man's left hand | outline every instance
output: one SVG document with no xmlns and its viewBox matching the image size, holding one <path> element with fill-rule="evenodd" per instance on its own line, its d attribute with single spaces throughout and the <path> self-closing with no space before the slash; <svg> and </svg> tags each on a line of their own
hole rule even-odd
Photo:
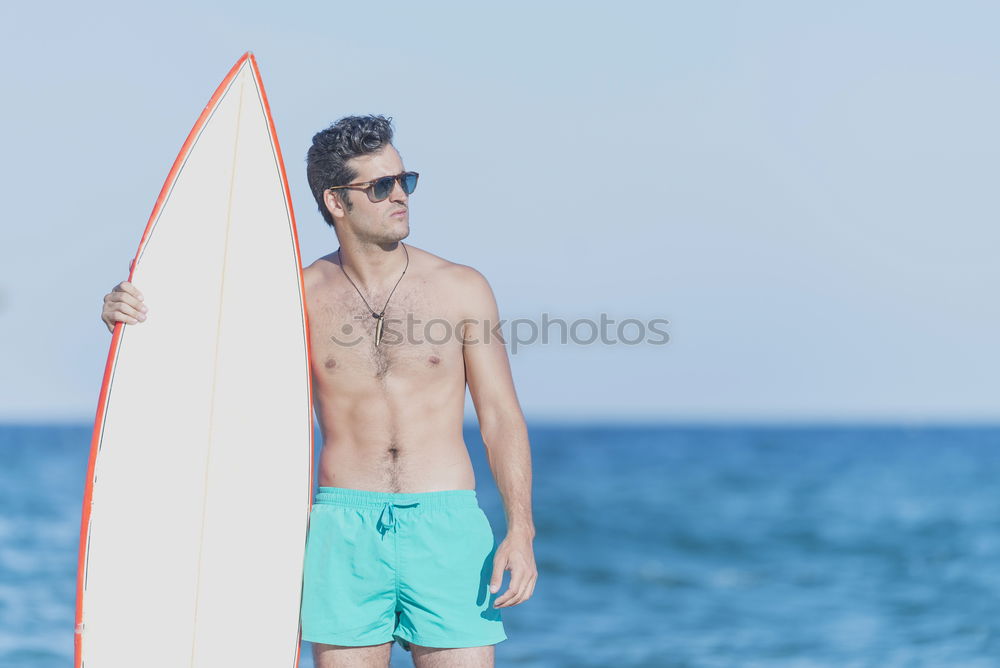
<svg viewBox="0 0 1000 668">
<path fill-rule="evenodd" d="M 537 578 L 537 570 L 533 553 L 532 535 L 518 533 L 508 533 L 507 537 L 500 543 L 494 555 L 493 572 L 490 584 L 490 593 L 496 593 L 500 588 L 505 570 L 509 570 L 511 574 L 508 589 L 494 601 L 494 608 L 508 607 L 519 604 L 531 597 Z"/>
</svg>

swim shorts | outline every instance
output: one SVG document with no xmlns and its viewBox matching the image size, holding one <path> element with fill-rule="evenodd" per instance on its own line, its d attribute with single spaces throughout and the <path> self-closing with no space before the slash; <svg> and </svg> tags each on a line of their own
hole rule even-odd
<svg viewBox="0 0 1000 668">
<path fill-rule="evenodd" d="M 475 490 L 451 490 L 415 493 L 393 493 L 320 486 L 311 510 L 306 546 L 301 617 L 302 639 L 311 642 L 347 646 L 377 645 L 396 639 L 407 652 L 411 643 L 436 648 L 473 647 L 494 644 L 507 639 L 499 610 L 492 607 L 497 594 L 489 593 L 496 543 L 489 520 L 479 506 Z"/>
</svg>

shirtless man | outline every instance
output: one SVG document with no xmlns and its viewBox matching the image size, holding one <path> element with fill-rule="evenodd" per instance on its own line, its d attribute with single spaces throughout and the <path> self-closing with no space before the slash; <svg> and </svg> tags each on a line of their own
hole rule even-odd
<svg viewBox="0 0 1000 668">
<path fill-rule="evenodd" d="M 393 640 L 411 652 L 416 668 L 494 666 L 494 644 L 506 639 L 499 609 L 521 603 L 531 597 L 537 577 L 533 551 L 530 450 L 525 422 L 516 396 L 494 295 L 482 273 L 401 242 L 409 235 L 408 206 L 417 176 L 408 176 L 392 140 L 390 121 L 381 116 L 347 117 L 315 135 L 308 155 L 307 178 L 323 217 L 336 233 L 341 248 L 303 269 L 310 332 L 314 406 L 323 437 L 318 490 L 310 517 L 303 588 L 302 638 L 313 643 L 316 668 L 388 666 Z M 466 384 L 473 399 L 490 466 L 504 502 L 507 536 L 498 546 L 475 494 L 475 477 L 462 432 Z M 104 297 L 102 319 L 112 332 L 117 321 L 136 325 L 149 313 L 137 288 L 125 280 Z M 511 572 L 508 590 L 498 594 L 505 569 Z M 378 346 L 375 341 L 380 312 L 384 314 Z"/>
</svg>

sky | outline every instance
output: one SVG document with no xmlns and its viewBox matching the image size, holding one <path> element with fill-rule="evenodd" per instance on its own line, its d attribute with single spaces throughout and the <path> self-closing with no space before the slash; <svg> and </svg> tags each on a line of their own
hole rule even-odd
<svg viewBox="0 0 1000 668">
<path fill-rule="evenodd" d="M 528 419 L 655 420 L 678 422 L 1000 422 L 999 197 L 1000 7 L 987 2 L 461 3 L 244 3 L 7 3 L 0 11 L 4 146 L 0 185 L 7 213 L 0 229 L 0 421 L 93 421 L 111 336 L 99 319 L 102 296 L 125 278 L 152 206 L 181 144 L 220 80 L 245 51 L 253 51 L 261 69 L 288 171 L 304 264 L 337 248 L 337 239 L 321 219 L 306 183 L 304 156 L 313 134 L 346 114 L 391 115 L 405 166 L 422 174 L 411 204 L 411 244 L 482 271 L 494 289 L 503 319 L 529 322 L 561 318 L 585 341 L 592 321 L 637 319 L 623 333 L 631 340 L 660 318 L 667 343 L 527 342 L 510 355 L 519 399 Z"/>
</svg>

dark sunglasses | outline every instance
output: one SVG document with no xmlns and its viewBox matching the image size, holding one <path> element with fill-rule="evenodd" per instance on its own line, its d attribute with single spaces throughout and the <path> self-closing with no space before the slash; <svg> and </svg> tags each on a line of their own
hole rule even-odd
<svg viewBox="0 0 1000 668">
<path fill-rule="evenodd" d="M 344 189 L 361 189 L 366 191 L 370 201 L 377 202 L 385 200 L 391 193 L 397 180 L 405 194 L 409 195 L 413 193 L 416 187 L 419 175 L 417 172 L 404 172 L 397 175 L 387 176 L 371 181 L 330 187 L 329 190 Z"/>
</svg>

